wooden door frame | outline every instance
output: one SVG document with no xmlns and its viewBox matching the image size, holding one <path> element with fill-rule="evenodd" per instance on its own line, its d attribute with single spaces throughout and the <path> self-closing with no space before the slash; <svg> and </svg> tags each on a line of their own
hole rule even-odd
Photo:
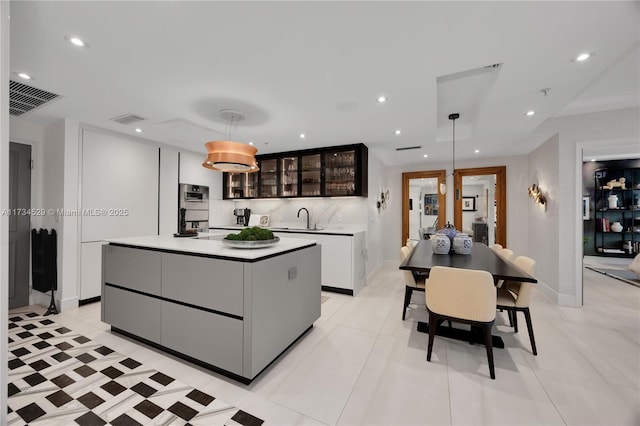
<svg viewBox="0 0 640 426">
<path fill-rule="evenodd" d="M 411 179 L 430 178 L 437 178 L 437 189 L 441 183 L 445 183 L 446 179 L 446 170 L 433 170 L 430 171 L 406 172 L 402 173 L 402 237 L 400 246 L 404 246 L 409 236 L 409 186 Z M 446 218 L 446 197 L 438 191 L 438 229 L 444 226 Z"/>
<path fill-rule="evenodd" d="M 495 166 L 493 167 L 484 167 L 476 168 L 456 169 L 454 173 L 454 225 L 456 229 L 462 230 L 462 180 L 463 176 L 491 175 L 496 175 L 496 187 L 495 196 L 497 201 L 496 218 L 496 233 L 495 242 L 506 248 L 507 236 L 507 219 L 506 196 L 506 166 Z"/>
</svg>

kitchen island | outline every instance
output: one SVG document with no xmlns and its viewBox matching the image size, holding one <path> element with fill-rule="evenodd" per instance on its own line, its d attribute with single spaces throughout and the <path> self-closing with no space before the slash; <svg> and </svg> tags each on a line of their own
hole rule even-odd
<svg viewBox="0 0 640 426">
<path fill-rule="evenodd" d="M 102 253 L 102 321 L 111 325 L 112 331 L 134 338 L 244 383 L 249 383 L 263 370 L 309 329 L 320 316 L 321 264 L 321 248 L 314 241 L 296 238 L 282 238 L 273 246 L 256 249 L 237 249 L 224 246 L 221 241 L 222 235 L 200 234 L 198 238 L 175 238 L 171 236 L 155 236 L 109 239 Z"/>
<path fill-rule="evenodd" d="M 282 238 L 290 237 L 314 240 L 321 246 L 322 256 L 322 290 L 336 292 L 355 296 L 366 284 L 366 231 L 356 227 L 317 229 L 310 229 L 295 227 L 279 227 L 275 226 L 269 228 L 278 236 Z M 217 232 L 228 231 L 237 232 L 245 227 L 238 225 L 216 225 L 209 228 Z"/>
</svg>

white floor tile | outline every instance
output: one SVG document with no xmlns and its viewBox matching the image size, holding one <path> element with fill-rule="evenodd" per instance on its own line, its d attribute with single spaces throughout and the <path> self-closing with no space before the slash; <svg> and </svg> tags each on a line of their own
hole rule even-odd
<svg viewBox="0 0 640 426">
<path fill-rule="evenodd" d="M 531 308 L 534 329 L 539 356 L 533 356 L 524 318 L 519 316 L 519 334 L 509 327 L 504 313 L 498 314 L 493 332 L 505 341 L 506 349 L 494 349 L 496 381 L 489 378 L 485 347 L 436 336 L 431 363 L 426 362 L 427 335 L 416 330 L 417 322 L 428 320 L 423 293 L 415 292 L 405 321 L 401 320 L 404 291 L 401 271 L 388 265 L 355 297 L 327 292 L 321 293 L 330 298 L 322 304 L 322 315 L 310 332 L 290 348 L 251 384 L 247 386 L 111 332 L 108 325 L 100 322 L 100 303 L 91 304 L 53 316 L 53 320 L 99 343 L 176 377 L 182 382 L 264 419 L 266 425 L 398 425 L 457 424 L 615 425 L 640 424 L 640 289 L 585 269 L 584 308 L 558 307 L 537 290 L 533 294 Z M 47 307 L 35 306 L 12 311 L 43 313 Z M 202 418 L 200 424 L 216 420 Z"/>
</svg>

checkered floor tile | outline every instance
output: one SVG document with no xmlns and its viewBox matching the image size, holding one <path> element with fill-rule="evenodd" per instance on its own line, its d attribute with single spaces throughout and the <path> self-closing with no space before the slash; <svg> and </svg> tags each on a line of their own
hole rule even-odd
<svg viewBox="0 0 640 426">
<path fill-rule="evenodd" d="M 186 385 L 163 373 L 147 368 L 139 362 L 57 324 L 49 318 L 33 313 L 12 315 L 9 321 L 8 425 L 38 424 L 45 425 L 111 425 L 115 426 L 146 425 L 231 425 L 258 426 L 263 424 L 263 420 L 242 411 L 213 396 Z"/>
</svg>

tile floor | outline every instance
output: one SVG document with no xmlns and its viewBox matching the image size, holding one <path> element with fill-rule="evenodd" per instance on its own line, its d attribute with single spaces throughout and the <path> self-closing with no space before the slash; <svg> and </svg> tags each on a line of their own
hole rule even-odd
<svg viewBox="0 0 640 426">
<path fill-rule="evenodd" d="M 355 297 L 323 292 L 328 298 L 322 305 L 322 315 L 311 331 L 249 386 L 242 385 L 109 332 L 107 325 L 99 321 L 99 302 L 54 316 L 55 321 L 94 340 L 157 370 L 170 373 L 184 383 L 217 397 L 274 425 L 473 425 L 477 424 L 534 425 L 640 425 L 640 292 L 638 288 L 585 269 L 584 308 L 558 307 L 536 291 L 532 303 L 532 315 L 539 355 L 532 356 L 524 320 L 517 336 L 506 324 L 506 315 L 499 314 L 494 331 L 505 339 L 506 349 L 495 349 L 496 381 L 489 379 L 485 350 L 482 346 L 436 338 L 431 364 L 426 362 L 427 335 L 416 332 L 416 321 L 427 319 L 423 305 L 409 310 L 406 321 L 400 320 L 404 290 L 398 268 L 387 266 Z M 30 307 L 40 313 L 45 307 Z"/>
</svg>

